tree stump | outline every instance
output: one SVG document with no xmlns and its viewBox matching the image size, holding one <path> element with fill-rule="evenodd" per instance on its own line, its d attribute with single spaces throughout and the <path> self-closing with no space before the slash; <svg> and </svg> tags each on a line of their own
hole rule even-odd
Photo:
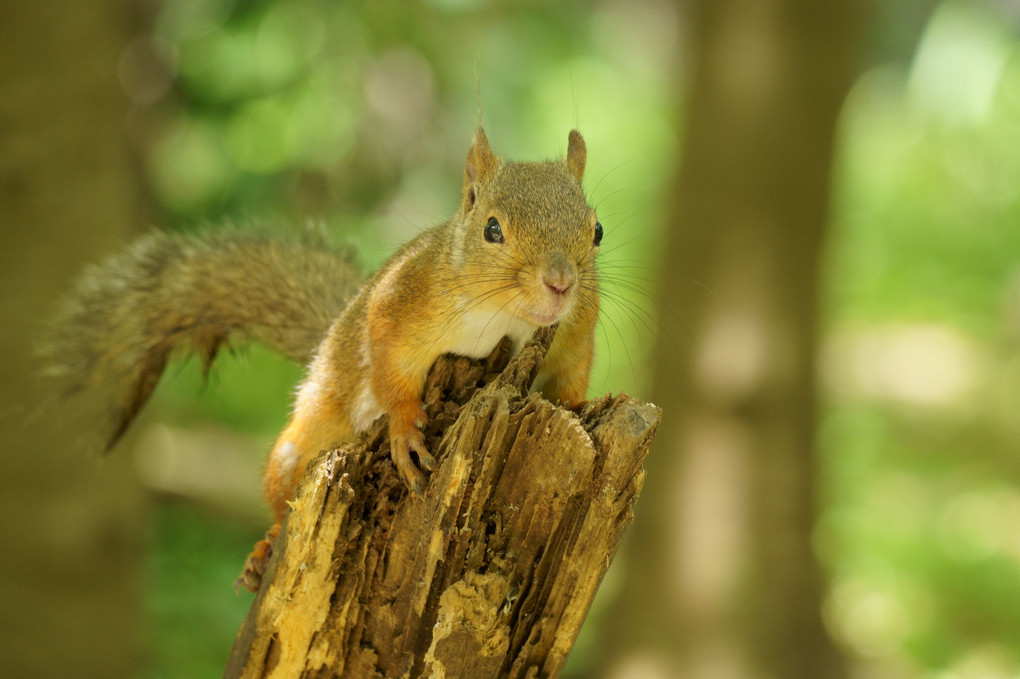
<svg viewBox="0 0 1020 679">
<path fill-rule="evenodd" d="M 224 677 L 556 677 L 560 673 L 597 588 L 614 555 L 644 479 L 643 461 L 660 419 L 660 409 L 622 394 L 594 399 L 572 413 L 528 392 L 555 331 L 540 331 L 512 361 L 506 341 L 482 362 L 444 356 L 431 370 L 424 399 L 429 419 L 425 438 L 438 463 L 422 499 L 405 489 L 389 459 L 385 418 L 358 440 L 318 458 L 303 479 L 259 590 L 232 649 Z"/>
</svg>

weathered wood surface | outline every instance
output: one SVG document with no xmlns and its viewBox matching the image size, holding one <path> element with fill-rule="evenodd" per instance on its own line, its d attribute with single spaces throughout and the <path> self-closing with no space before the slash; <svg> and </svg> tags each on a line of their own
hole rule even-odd
<svg viewBox="0 0 1020 679">
<path fill-rule="evenodd" d="M 426 388 L 427 441 L 439 464 L 422 499 L 407 492 L 390 462 L 383 421 L 361 440 L 322 456 L 304 478 L 256 598 L 233 647 L 225 677 L 556 677 L 561 670 L 597 588 L 614 555 L 644 479 L 642 463 L 661 416 L 658 408 L 623 395 L 592 400 L 574 414 L 527 392 L 553 333 L 541 333 L 500 373 L 508 354 L 504 345 L 481 363 L 446 357 L 435 365 Z"/>
</svg>

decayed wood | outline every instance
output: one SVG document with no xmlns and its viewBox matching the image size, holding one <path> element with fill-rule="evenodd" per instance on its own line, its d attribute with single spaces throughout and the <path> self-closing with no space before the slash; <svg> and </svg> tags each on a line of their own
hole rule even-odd
<svg viewBox="0 0 1020 679">
<path fill-rule="evenodd" d="M 506 344 L 481 363 L 445 357 L 433 369 L 426 388 L 427 442 L 439 462 L 422 499 L 406 491 L 389 460 L 384 421 L 378 423 L 363 439 L 320 457 L 303 480 L 257 596 L 233 647 L 225 677 L 554 677 L 560 672 L 599 583 L 613 557 L 644 479 L 642 463 L 659 421 L 660 409 L 622 395 L 591 400 L 576 415 L 528 392 L 553 332 L 540 332 L 508 366 Z"/>
</svg>

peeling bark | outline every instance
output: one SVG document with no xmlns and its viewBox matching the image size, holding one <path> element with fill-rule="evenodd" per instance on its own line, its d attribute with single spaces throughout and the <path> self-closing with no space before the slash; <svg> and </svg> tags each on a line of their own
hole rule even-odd
<svg viewBox="0 0 1020 679">
<path fill-rule="evenodd" d="M 528 392 L 553 334 L 542 330 L 510 364 L 506 343 L 481 362 L 446 356 L 434 366 L 426 387 L 427 441 L 440 463 L 422 499 L 406 491 L 389 459 L 384 419 L 360 440 L 319 457 L 304 478 L 259 591 L 232 650 L 225 677 L 555 677 L 561 671 L 598 586 L 615 553 L 644 479 L 642 464 L 659 421 L 660 409 L 622 394 L 588 401 L 575 414 Z"/>
</svg>

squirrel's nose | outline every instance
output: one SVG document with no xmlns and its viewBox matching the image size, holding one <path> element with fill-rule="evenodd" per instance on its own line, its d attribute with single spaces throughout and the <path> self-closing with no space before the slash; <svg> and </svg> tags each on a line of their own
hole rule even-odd
<svg viewBox="0 0 1020 679">
<path fill-rule="evenodd" d="M 553 294 L 557 296 L 563 296 L 570 292 L 576 281 L 576 270 L 565 256 L 561 255 L 557 256 L 553 256 L 542 275 L 542 281 L 546 288 Z"/>
<path fill-rule="evenodd" d="M 549 291 L 556 295 L 564 295 L 568 293 L 573 286 L 573 280 L 567 281 L 556 279 L 551 279 L 547 276 L 543 278 L 543 282 Z"/>
</svg>

